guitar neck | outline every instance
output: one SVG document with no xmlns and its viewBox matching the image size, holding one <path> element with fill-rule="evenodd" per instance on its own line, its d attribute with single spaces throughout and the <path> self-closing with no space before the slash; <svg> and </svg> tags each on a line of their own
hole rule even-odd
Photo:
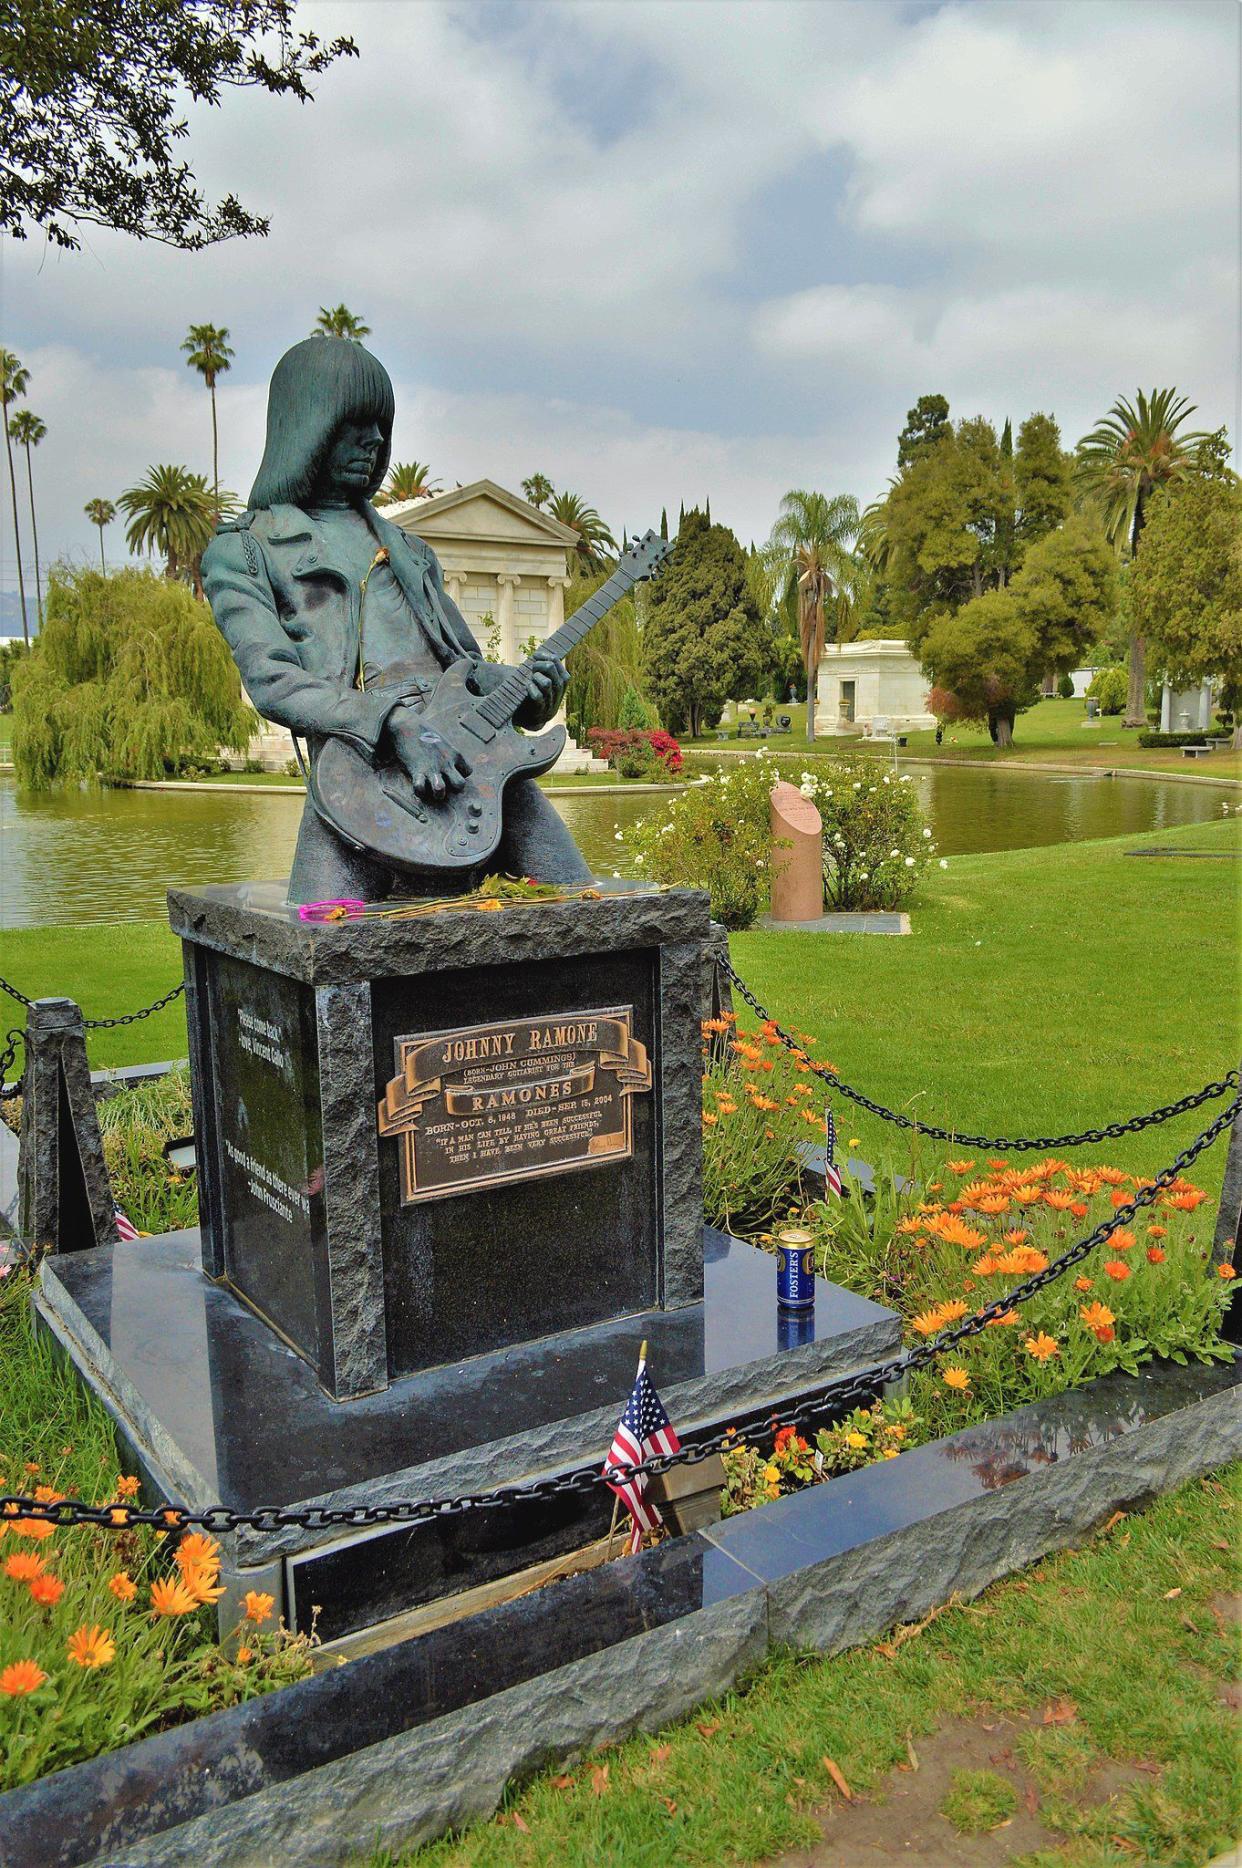
<svg viewBox="0 0 1242 1868">
<path fill-rule="evenodd" d="M 580 606 L 541 646 L 544 653 L 549 653 L 559 660 L 570 652 L 639 579 L 640 574 L 623 564 L 609 578 L 604 585 Z M 528 697 L 531 657 L 515 670 L 477 705 L 476 710 L 495 728 L 506 725 Z"/>
</svg>

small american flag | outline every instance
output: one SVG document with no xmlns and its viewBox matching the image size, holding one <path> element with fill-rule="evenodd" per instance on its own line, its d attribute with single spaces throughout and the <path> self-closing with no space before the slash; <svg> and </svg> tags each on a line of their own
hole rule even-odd
<svg viewBox="0 0 1242 1868">
<path fill-rule="evenodd" d="M 646 1496 L 647 1476 L 628 1477 L 617 1468 L 632 1467 L 657 1454 L 675 1454 L 680 1448 L 679 1438 L 647 1373 L 644 1344 L 635 1384 L 619 1423 L 603 1469 L 611 1488 L 630 1514 L 632 1522 L 626 1551 L 632 1555 L 640 1549 L 643 1535 L 663 1522 L 658 1508 Z M 616 1479 L 607 1476 L 616 1473 Z"/>
<path fill-rule="evenodd" d="M 836 1133 L 835 1121 L 831 1108 L 827 1107 L 825 1111 L 825 1160 L 824 1177 L 826 1191 L 830 1191 L 838 1197 L 842 1197 L 842 1179 L 841 1174 L 835 1163 Z"/>
<path fill-rule="evenodd" d="M 118 1239 L 122 1242 L 132 1242 L 137 1240 L 140 1236 L 138 1231 L 125 1213 L 118 1207 L 113 1210 Z"/>
</svg>

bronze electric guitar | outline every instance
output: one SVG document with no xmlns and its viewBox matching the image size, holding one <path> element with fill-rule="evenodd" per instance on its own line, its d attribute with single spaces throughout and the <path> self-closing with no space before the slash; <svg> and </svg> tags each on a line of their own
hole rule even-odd
<svg viewBox="0 0 1242 1868">
<path fill-rule="evenodd" d="M 503 790 L 512 779 L 542 775 L 558 760 L 567 736 L 561 725 L 530 735 L 513 726 L 513 718 L 528 698 L 530 660 L 484 696 L 467 684 L 474 662 L 465 658 L 446 667 L 424 703 L 419 722 L 466 758 L 473 768 L 462 789 L 437 802 L 418 797 L 406 771 L 397 763 L 375 766 L 342 739 L 328 738 L 316 758 L 308 783 L 311 800 L 320 817 L 351 847 L 374 855 L 398 870 L 416 875 L 463 874 L 486 865 L 503 836 Z M 633 585 L 653 575 L 671 551 L 671 543 L 651 531 L 628 548 L 612 576 L 540 648 L 561 660 Z"/>
</svg>

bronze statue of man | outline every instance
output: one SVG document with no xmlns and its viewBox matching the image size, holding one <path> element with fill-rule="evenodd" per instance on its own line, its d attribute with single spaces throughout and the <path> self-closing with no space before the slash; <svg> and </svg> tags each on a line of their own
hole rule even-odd
<svg viewBox="0 0 1242 1868">
<path fill-rule="evenodd" d="M 317 335 L 291 348 L 276 366 L 270 385 L 265 452 L 245 513 L 221 524 L 202 561 L 206 595 L 256 709 L 306 741 L 312 766 L 329 738 L 341 738 L 374 764 L 397 763 L 428 810 L 449 804 L 470 773 L 469 754 L 419 723 L 422 706 L 444 668 L 469 658 L 471 689 L 486 695 L 514 671 L 488 662 L 447 591 L 435 555 L 423 542 L 385 519 L 371 503 L 388 470 L 394 409 L 391 379 L 375 357 L 352 341 Z M 372 853 L 352 848 L 325 822 L 307 797 L 290 879 L 289 900 L 298 903 L 346 897 L 375 901 L 412 886 Z M 567 885 L 591 879 L 572 837 L 532 778 L 519 778 L 507 786 L 497 868 Z M 528 692 L 515 723 L 535 730 L 555 715 L 567 683 L 566 669 L 554 656 L 537 652 L 527 667 Z M 418 892 L 445 892 L 423 878 Z"/>
</svg>

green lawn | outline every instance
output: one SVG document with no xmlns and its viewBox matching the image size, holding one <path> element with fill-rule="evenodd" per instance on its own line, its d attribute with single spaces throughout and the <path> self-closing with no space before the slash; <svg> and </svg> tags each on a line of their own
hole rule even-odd
<svg viewBox="0 0 1242 1868">
<path fill-rule="evenodd" d="M 752 932 L 732 937 L 735 963 L 777 1018 L 814 1034 L 845 1077 L 879 1100 L 958 1130 L 1033 1136 L 1075 1130 L 1163 1104 L 1229 1067 L 1239 1056 L 1237 943 L 1242 819 L 1234 819 L 1117 840 L 954 858 L 948 871 L 931 870 L 908 938 Z M 150 1001 L 180 977 L 179 946 L 162 922 L 5 930 L 2 972 L 31 996 L 61 992 L 80 998 L 89 1017 L 127 1011 Z M 98 1066 L 182 1056 L 187 1046 L 180 1003 L 148 1021 L 91 1036 L 92 1061 Z M 1193 1114 L 1155 1132 L 1109 1145 L 1106 1153 L 1124 1167 L 1155 1169 L 1198 1128 Z M 841 1109 L 842 1137 L 860 1136 L 871 1158 L 904 1160 L 908 1146 L 894 1130 Z M 1197 849 L 1215 853 L 1215 860 L 1125 854 L 1141 849 Z M 1222 1149 L 1203 1163 L 1207 1185 L 1219 1184 Z"/>
<path fill-rule="evenodd" d="M 1016 719 L 1013 748 L 1002 751 L 993 745 L 985 728 L 958 724 L 946 730 L 941 748 L 936 746 L 934 730 L 910 733 L 904 756 L 922 759 L 968 760 L 972 762 L 1026 762 L 1131 768 L 1137 770 L 1195 772 L 1226 778 L 1242 778 L 1242 753 L 1218 749 L 1209 758 L 1191 762 L 1177 749 L 1146 749 L 1138 745 L 1138 732 L 1121 728 L 1120 717 L 1104 718 L 1097 727 L 1084 728 L 1085 706 L 1081 700 L 1043 700 Z M 719 751 L 725 746 L 734 751 L 767 743 L 773 752 L 808 752 L 804 707 L 791 703 L 782 710 L 792 715 L 793 731 L 771 736 L 766 742 L 732 739 L 722 743 L 715 734 L 681 742 L 683 747 Z M 872 744 L 862 739 L 818 738 L 815 751 L 862 751 L 891 759 L 891 747 Z"/>
<path fill-rule="evenodd" d="M 255 785 L 290 789 L 301 791 L 305 789 L 300 777 L 292 777 L 283 773 L 259 772 L 226 772 L 199 779 L 174 779 L 166 782 L 174 784 L 199 784 L 238 786 Z M 630 781 L 613 772 L 603 773 L 550 773 L 536 781 L 546 788 L 556 789 L 568 786 L 599 786 L 624 787 L 649 781 Z"/>
<path fill-rule="evenodd" d="M 1014 1868 L 1117 1868 L 1138 1862 L 1198 1868 L 1232 1841 L 1238 1809 L 1238 1753 L 1228 1691 L 1236 1660 L 1227 1593 L 1237 1582 L 1229 1551 L 1236 1501 L 1225 1484 L 1196 1481 L 1143 1514 L 1126 1517 L 1078 1551 L 1046 1560 L 967 1605 L 949 1608 L 914 1638 L 871 1645 L 826 1661 L 790 1654 L 771 1663 L 751 1682 L 661 1733 L 643 1736 L 513 1793 L 498 1819 L 410 1856 L 376 1855 L 370 1868 L 389 1868 L 398 1859 L 426 1868 L 587 1868 L 681 1868 L 681 1864 L 757 1863 L 821 1840 L 814 1812 L 835 1808 L 828 1844 L 814 1860 L 836 1862 L 855 1822 L 865 1822 L 875 1855 L 851 1848 L 848 1861 L 904 1859 L 910 1840 L 901 1812 L 844 1811 L 824 1761 L 830 1758 L 853 1795 L 882 1799 L 946 1752 L 970 1757 L 970 1739 L 985 1769 L 956 1772 L 926 1827 L 937 1860 L 1011 1862 Z M 1047 1839 L 1038 1850 L 977 1852 L 957 1836 L 1016 1807 Z"/>
</svg>

